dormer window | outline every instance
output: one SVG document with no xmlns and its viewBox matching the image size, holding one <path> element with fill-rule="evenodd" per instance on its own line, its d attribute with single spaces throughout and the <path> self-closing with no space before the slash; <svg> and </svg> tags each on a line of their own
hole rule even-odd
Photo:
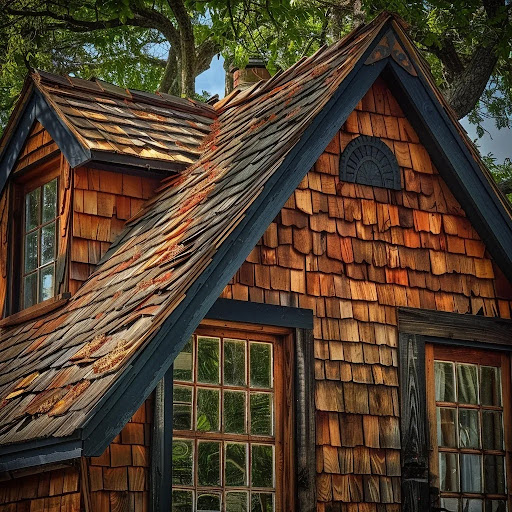
<svg viewBox="0 0 512 512">
<path fill-rule="evenodd" d="M 21 308 L 23 309 L 51 298 L 55 295 L 55 268 L 57 249 L 58 211 L 57 207 L 58 201 L 58 177 L 33 189 L 26 189 L 24 197 L 23 267 L 22 274 L 22 301 Z"/>
</svg>

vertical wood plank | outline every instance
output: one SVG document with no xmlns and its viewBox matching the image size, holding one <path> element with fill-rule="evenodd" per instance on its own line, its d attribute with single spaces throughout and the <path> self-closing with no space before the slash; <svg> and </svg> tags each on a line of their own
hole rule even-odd
<svg viewBox="0 0 512 512">
<path fill-rule="evenodd" d="M 150 508 L 151 512 L 157 512 L 171 509 L 172 498 L 171 494 L 172 470 L 172 442 L 173 425 L 172 423 L 173 401 L 173 366 L 171 366 L 164 377 L 156 387 L 155 394 L 153 424 L 153 431 L 151 447 L 151 464 L 150 481 L 151 497 Z"/>
<path fill-rule="evenodd" d="M 295 329 L 295 345 L 296 363 L 295 368 L 296 442 L 297 503 L 297 509 L 303 512 L 313 512 L 316 508 L 316 483 L 315 478 L 316 474 L 315 459 L 315 419 L 314 386 L 315 382 L 313 373 L 314 365 L 314 348 L 313 331 L 306 329 Z"/>
<path fill-rule="evenodd" d="M 402 502 L 403 510 L 412 512 L 429 510 L 428 456 L 426 426 L 425 344 L 421 336 L 404 333 L 400 333 L 399 337 L 401 409 L 402 470 Z"/>
</svg>

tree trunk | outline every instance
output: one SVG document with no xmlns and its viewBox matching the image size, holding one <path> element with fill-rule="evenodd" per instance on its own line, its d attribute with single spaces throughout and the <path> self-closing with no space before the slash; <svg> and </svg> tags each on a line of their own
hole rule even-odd
<svg viewBox="0 0 512 512">
<path fill-rule="evenodd" d="M 175 50 L 172 45 L 168 53 L 168 58 L 158 91 L 166 93 L 176 95 L 180 95 L 178 76 L 178 68 L 177 55 Z"/>
<path fill-rule="evenodd" d="M 457 114 L 459 119 L 463 118 L 474 108 L 483 92 L 494 69 L 498 59 L 493 46 L 482 47 L 476 50 L 472 57 L 470 62 L 460 74 L 455 76 L 449 88 L 444 93 L 448 102 Z"/>
</svg>

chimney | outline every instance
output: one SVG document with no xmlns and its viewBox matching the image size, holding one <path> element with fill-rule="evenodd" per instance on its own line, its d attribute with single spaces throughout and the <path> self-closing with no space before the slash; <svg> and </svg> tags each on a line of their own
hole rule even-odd
<svg viewBox="0 0 512 512">
<path fill-rule="evenodd" d="M 232 90 L 238 89 L 243 90 L 251 86 L 255 83 L 261 80 L 267 80 L 270 78 L 270 74 L 266 67 L 265 63 L 262 59 L 256 58 L 250 58 L 248 63 L 245 68 L 241 69 L 234 66 L 229 69 L 232 78 Z M 228 84 L 231 80 L 226 80 L 226 89 L 228 89 Z M 232 91 L 226 90 L 226 94 Z"/>
</svg>

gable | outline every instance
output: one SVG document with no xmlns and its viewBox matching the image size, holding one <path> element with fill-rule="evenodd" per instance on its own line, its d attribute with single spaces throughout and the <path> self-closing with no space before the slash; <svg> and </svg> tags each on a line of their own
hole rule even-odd
<svg viewBox="0 0 512 512">
<path fill-rule="evenodd" d="M 47 130 L 40 123 L 36 121 L 33 126 L 26 139 L 24 145 L 21 150 L 13 170 L 14 173 L 18 172 L 45 158 L 57 155 L 59 148 Z"/>
<path fill-rule="evenodd" d="M 512 288 L 449 188 L 385 82 L 379 78 L 371 87 L 284 206 L 222 294 L 226 298 L 311 308 L 316 314 L 315 332 L 318 339 L 337 339 L 347 327 L 344 318 L 388 324 L 390 320 L 385 308 L 408 307 L 507 318 L 511 316 Z M 349 143 L 361 135 L 378 137 L 392 150 L 400 166 L 400 191 L 340 181 L 339 173 L 340 158 Z"/>
</svg>

